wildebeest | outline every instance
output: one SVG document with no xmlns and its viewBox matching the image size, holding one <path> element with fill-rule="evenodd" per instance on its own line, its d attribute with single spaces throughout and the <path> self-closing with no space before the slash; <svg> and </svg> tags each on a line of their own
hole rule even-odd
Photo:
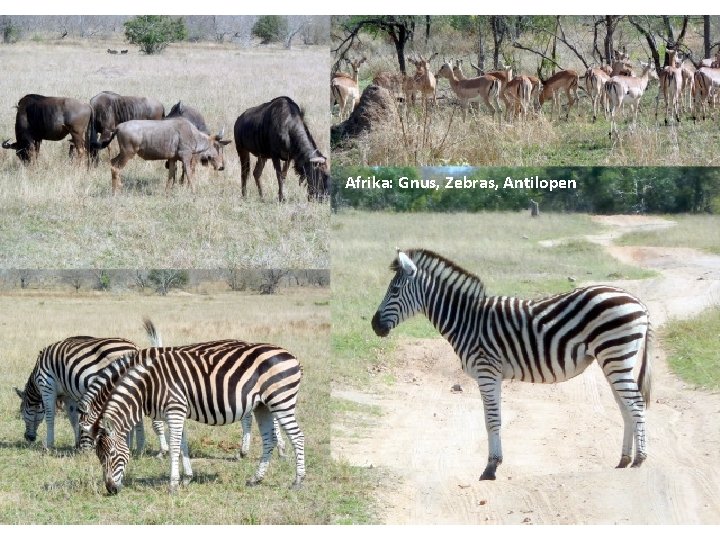
<svg viewBox="0 0 720 540">
<path fill-rule="evenodd" d="M 18 102 L 15 129 L 16 141 L 10 144 L 8 139 L 1 144 L 4 149 L 14 149 L 23 163 L 29 163 L 37 156 L 42 140 L 58 141 L 63 139 L 69 134 L 72 140 L 71 147 L 71 157 L 74 148 L 78 155 L 82 155 L 87 146 L 85 138 L 91 115 L 91 109 L 89 105 L 72 98 L 60 97 L 51 97 L 34 94 L 27 94 Z"/>
<path fill-rule="evenodd" d="M 224 170 L 222 146 L 229 144 L 230 140 L 222 140 L 223 133 L 213 136 L 200 132 L 194 125 L 184 118 L 174 118 L 161 120 L 133 120 L 120 124 L 105 146 L 117 137 L 120 150 L 118 155 L 111 160 L 112 191 L 114 195 L 121 186 L 120 172 L 131 158 L 137 155 L 146 160 L 169 160 L 169 174 L 166 186 L 166 192 L 174 184 L 176 161 L 181 161 L 183 165 L 183 176 L 187 176 L 189 187 L 194 190 L 190 165 L 193 156 L 197 157 L 203 165 L 211 163 L 215 170 Z"/>
<path fill-rule="evenodd" d="M 250 154 L 256 155 L 257 161 L 253 173 L 260 196 L 262 197 L 260 178 L 266 159 L 271 159 L 277 175 L 279 189 L 278 194 L 279 201 L 284 201 L 283 184 L 290 162 L 294 161 L 294 169 L 299 178 L 300 183 L 307 180 L 308 198 L 321 200 L 327 195 L 329 188 L 329 179 L 326 159 L 318 149 L 304 121 L 302 111 L 296 103 L 288 97 L 282 96 L 271 101 L 248 109 L 237 118 L 234 127 L 235 144 L 241 162 L 242 176 L 242 196 L 246 197 L 246 184 L 250 166 Z M 281 168 L 280 160 L 285 161 Z"/>
<path fill-rule="evenodd" d="M 107 146 L 108 142 L 116 128 L 122 123 L 131 120 L 161 120 L 165 114 L 164 106 L 158 100 L 151 98 L 131 96 L 122 96 L 112 91 L 104 91 L 90 99 L 92 110 L 92 119 L 90 127 L 90 153 L 93 159 L 97 161 L 97 151 Z"/>
<path fill-rule="evenodd" d="M 210 132 L 201 113 L 196 109 L 186 105 L 180 101 L 173 106 L 165 119 L 181 117 L 185 118 L 189 121 L 199 130 L 204 133 L 209 135 Z M 191 168 L 193 176 L 195 172 L 196 160 L 194 157 L 191 161 Z M 165 168 L 167 169 L 171 168 L 169 162 L 165 162 Z M 180 183 L 182 184 L 183 175 Z"/>
</svg>

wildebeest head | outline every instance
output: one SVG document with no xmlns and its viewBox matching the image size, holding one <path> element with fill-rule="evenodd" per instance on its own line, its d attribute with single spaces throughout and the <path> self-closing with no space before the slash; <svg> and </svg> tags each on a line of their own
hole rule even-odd
<svg viewBox="0 0 720 540">
<path fill-rule="evenodd" d="M 32 160 L 35 154 L 36 145 L 28 141 L 24 144 L 16 142 L 10 143 L 8 139 L 2 142 L 2 148 L 15 150 L 17 155 L 23 163 L 27 164 Z"/>
<path fill-rule="evenodd" d="M 204 166 L 212 165 L 213 169 L 221 171 L 224 170 L 224 166 L 223 147 L 231 142 L 230 140 L 223 140 L 224 128 L 217 134 L 213 136 L 200 133 L 203 140 L 204 146 L 199 149 L 197 153 L 200 163 Z"/>
<path fill-rule="evenodd" d="M 296 172 L 299 176 L 299 182 L 307 181 L 308 196 L 308 200 L 312 200 L 323 201 L 329 193 L 330 186 L 329 174 L 328 172 L 327 159 L 316 149 L 313 156 L 301 165 L 296 165 Z"/>
</svg>

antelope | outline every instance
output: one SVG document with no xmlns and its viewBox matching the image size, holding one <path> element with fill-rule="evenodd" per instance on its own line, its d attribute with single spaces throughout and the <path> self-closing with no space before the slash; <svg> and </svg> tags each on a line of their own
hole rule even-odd
<svg viewBox="0 0 720 540">
<path fill-rule="evenodd" d="M 482 99 L 487 107 L 491 110 L 494 118 L 496 108 L 497 108 L 500 119 L 502 115 L 502 109 L 499 104 L 500 84 L 497 78 L 486 76 L 482 76 L 474 78 L 461 80 L 457 78 L 449 62 L 446 61 L 442 66 L 436 75 L 436 78 L 447 78 L 453 91 L 459 99 L 462 110 L 463 118 L 464 122 L 466 119 L 466 112 L 470 102 Z"/>
<path fill-rule="evenodd" d="M 431 97 L 433 106 L 436 104 L 436 82 L 435 77 L 430 69 L 430 62 L 438 53 L 434 53 L 429 59 L 425 59 L 421 54 L 418 60 L 407 59 L 416 66 L 416 73 L 411 77 L 406 78 L 404 87 L 406 98 L 406 103 L 415 103 L 415 92 L 420 91 L 423 101 L 423 106 L 427 107 L 427 102 Z"/>
<path fill-rule="evenodd" d="M 681 67 L 677 67 L 676 58 L 676 51 L 668 49 L 668 65 L 664 67 L 659 76 L 659 84 L 660 88 L 656 100 L 655 119 L 657 120 L 660 96 L 662 94 L 665 104 L 665 124 L 668 125 L 668 111 L 671 106 L 674 115 L 677 122 L 680 122 L 679 112 L 680 108 L 680 100 L 682 92 L 683 82 L 683 76 Z"/>
<path fill-rule="evenodd" d="M 504 103 L 506 110 L 509 109 L 511 104 L 509 99 L 505 95 L 505 88 L 509 80 L 512 80 L 512 69 L 506 66 L 504 70 L 498 70 L 486 72 L 471 62 L 470 65 L 477 71 L 478 75 L 484 75 L 494 77 L 500 81 L 501 85 L 500 94 L 500 98 Z"/>
<path fill-rule="evenodd" d="M 617 131 L 617 127 L 615 123 L 615 111 L 627 101 L 632 109 L 634 118 L 633 123 L 637 123 L 637 118 L 640 99 L 646 90 L 649 79 L 649 73 L 652 68 L 651 61 L 643 69 L 642 77 L 614 76 L 604 84 L 608 96 L 611 120 L 611 130 L 610 135 L 612 136 L 613 131 Z"/>
<path fill-rule="evenodd" d="M 720 68 L 714 68 L 702 67 L 695 72 L 694 80 L 695 88 L 695 100 L 693 108 L 693 120 L 696 121 L 697 117 L 697 106 L 701 109 L 704 121 L 706 117 L 705 110 L 705 103 L 713 104 L 720 89 Z"/>
<path fill-rule="evenodd" d="M 520 115 L 521 120 L 526 120 L 529 107 L 531 103 L 532 84 L 529 78 L 521 75 L 510 80 L 505 87 L 505 93 L 513 102 L 513 109 L 507 108 L 508 122 L 514 116 Z"/>
<path fill-rule="evenodd" d="M 345 116 L 345 112 L 349 105 L 350 108 L 347 115 L 348 118 L 359 102 L 360 98 L 359 83 L 359 66 L 366 61 L 366 56 L 358 60 L 353 60 L 349 61 L 352 69 L 352 75 L 342 72 L 335 73 L 331 81 L 331 97 L 333 101 L 332 105 L 337 102 L 340 108 L 339 114 L 341 121 Z"/>
<path fill-rule="evenodd" d="M 694 107 L 692 106 L 695 92 L 695 81 L 694 77 L 695 73 L 694 69 L 687 65 L 683 64 L 681 70 L 683 81 L 681 99 L 681 104 L 682 112 L 686 113 Z"/>
<path fill-rule="evenodd" d="M 574 70 L 561 70 L 545 81 L 541 80 L 543 87 L 539 97 L 539 104 L 541 108 L 547 99 L 552 99 L 551 119 L 553 118 L 556 106 L 559 108 L 559 93 L 564 90 L 568 100 L 568 105 L 566 119 L 569 119 L 569 113 L 573 104 L 579 101 L 577 92 L 579 76 Z"/>
<path fill-rule="evenodd" d="M 610 75 L 605 68 L 588 68 L 585 74 L 585 87 L 587 94 L 591 97 L 593 114 L 592 121 L 596 122 L 598 108 L 602 105 L 606 118 L 608 110 L 607 95 L 605 91 L 605 82 L 610 79 Z"/>
</svg>

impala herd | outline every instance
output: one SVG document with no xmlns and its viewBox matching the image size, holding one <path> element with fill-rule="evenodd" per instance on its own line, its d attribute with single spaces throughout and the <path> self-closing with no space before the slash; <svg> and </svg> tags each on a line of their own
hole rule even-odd
<svg viewBox="0 0 720 540">
<path fill-rule="evenodd" d="M 439 70 L 434 74 L 430 63 L 438 53 L 426 58 L 421 55 L 407 60 L 416 68 L 414 74 L 410 75 L 388 72 L 376 73 L 371 83 L 386 88 L 396 99 L 406 104 L 406 113 L 414 104 L 419 93 L 423 108 L 437 104 L 437 89 L 440 79 L 446 79 L 461 108 L 463 121 L 472 102 L 483 103 L 494 119 L 497 113 L 498 121 L 524 121 L 531 115 L 536 116 L 542 109 L 545 102 L 550 102 L 550 119 L 562 114 L 561 98 L 565 103 L 565 120 L 569 119 L 571 108 L 579 103 L 578 88 L 583 79 L 583 89 L 590 99 L 593 123 L 602 111 L 606 120 L 610 120 L 610 137 L 618 133 L 617 118 L 627 106 L 632 123 L 636 124 L 641 100 L 651 80 L 657 80 L 659 85 L 654 117 L 658 118 L 660 99 L 664 102 L 666 125 L 671 117 L 680 122 L 681 114 L 690 114 L 695 121 L 699 117 L 706 120 L 708 107 L 716 107 L 720 93 L 720 50 L 714 59 L 705 59 L 696 65 L 689 61 L 681 62 L 675 51 L 667 49 L 668 65 L 657 74 L 653 61 L 640 62 L 639 76 L 626 53 L 618 53 L 619 60 L 601 67 L 589 67 L 581 77 L 576 71 L 568 69 L 557 72 L 546 80 L 533 76 L 521 74 L 513 76 L 513 70 L 510 66 L 502 70 L 484 71 L 470 63 L 477 72 L 475 77 L 466 77 L 462 69 L 462 60 L 444 60 Z M 331 82 L 332 106 L 338 103 L 340 120 L 348 118 L 360 100 L 359 67 L 368 60 L 364 57 L 359 60 L 348 60 L 353 73 L 338 72 L 333 74 Z"/>
</svg>

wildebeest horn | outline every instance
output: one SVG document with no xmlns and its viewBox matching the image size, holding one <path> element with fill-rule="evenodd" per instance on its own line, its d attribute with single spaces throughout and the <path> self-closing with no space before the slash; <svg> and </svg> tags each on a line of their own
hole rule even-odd
<svg viewBox="0 0 720 540">
<path fill-rule="evenodd" d="M 9 143 L 10 139 L 8 139 L 2 142 L 2 148 L 7 149 L 11 149 L 13 148 L 12 144 Z"/>
</svg>

